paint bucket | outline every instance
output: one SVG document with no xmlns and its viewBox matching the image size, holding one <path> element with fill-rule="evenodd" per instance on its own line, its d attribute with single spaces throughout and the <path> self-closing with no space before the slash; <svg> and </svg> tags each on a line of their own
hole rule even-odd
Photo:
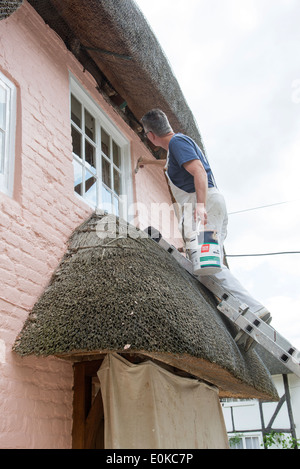
<svg viewBox="0 0 300 469">
<path fill-rule="evenodd" d="M 189 244 L 189 249 L 190 259 L 192 263 L 194 275 L 199 276 L 211 275 L 221 271 L 221 264 L 220 247 L 218 241 L 217 231 L 207 225 L 202 230 L 200 224 L 197 231 L 191 238 Z"/>
</svg>

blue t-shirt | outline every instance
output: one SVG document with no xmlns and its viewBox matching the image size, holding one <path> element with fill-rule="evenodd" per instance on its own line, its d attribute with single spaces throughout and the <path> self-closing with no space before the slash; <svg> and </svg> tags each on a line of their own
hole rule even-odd
<svg viewBox="0 0 300 469">
<path fill-rule="evenodd" d="M 194 178 L 183 166 L 184 163 L 192 160 L 199 159 L 207 173 L 208 181 L 208 187 L 213 187 L 215 186 L 213 174 L 206 158 L 198 146 L 191 138 L 180 133 L 176 133 L 169 142 L 169 157 L 168 174 L 172 182 L 178 187 L 186 192 L 190 193 L 195 192 Z"/>
</svg>

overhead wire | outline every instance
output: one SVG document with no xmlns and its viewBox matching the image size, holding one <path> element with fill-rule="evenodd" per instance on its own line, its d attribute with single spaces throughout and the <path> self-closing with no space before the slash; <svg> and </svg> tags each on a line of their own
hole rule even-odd
<svg viewBox="0 0 300 469">
<path fill-rule="evenodd" d="M 265 253 L 247 254 L 226 254 L 226 257 L 250 257 L 269 256 L 277 255 L 292 254 L 300 254 L 300 251 L 292 251 L 288 252 L 281 252 Z"/>
<path fill-rule="evenodd" d="M 228 215 L 232 215 L 240 213 L 248 212 L 249 211 L 253 211 L 258 209 L 262 209 L 275 206 L 281 205 L 298 201 L 300 201 L 300 199 L 296 199 L 288 201 L 287 201 L 275 203 L 274 204 L 270 204 L 262 206 L 255 207 L 238 211 L 228 213 Z"/>
<path fill-rule="evenodd" d="M 300 251 L 288 251 L 284 252 L 277 252 L 265 253 L 243 254 L 226 254 L 226 257 L 255 257 L 268 256 L 281 255 L 296 254 L 300 254 Z M 266 208 L 285 204 L 295 202 L 300 200 L 300 199 L 295 199 L 293 200 L 287 201 L 255 207 L 238 211 L 232 212 L 231 212 L 227 215 L 232 215 L 245 212 L 252 211 L 259 209 L 263 209 Z"/>
</svg>

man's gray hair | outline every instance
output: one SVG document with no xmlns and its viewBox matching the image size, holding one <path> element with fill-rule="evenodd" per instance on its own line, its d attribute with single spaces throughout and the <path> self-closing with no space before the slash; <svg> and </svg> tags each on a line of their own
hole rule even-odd
<svg viewBox="0 0 300 469">
<path fill-rule="evenodd" d="M 171 126 L 165 113 L 159 109 L 153 109 L 145 114 L 142 118 L 141 121 L 143 125 L 145 132 L 152 131 L 156 135 L 160 137 L 164 136 L 174 131 Z"/>
</svg>

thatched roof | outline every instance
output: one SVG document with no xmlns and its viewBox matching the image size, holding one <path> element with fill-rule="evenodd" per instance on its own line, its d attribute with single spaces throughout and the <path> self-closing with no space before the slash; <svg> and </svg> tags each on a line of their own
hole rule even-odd
<svg viewBox="0 0 300 469">
<path fill-rule="evenodd" d="M 262 345 L 257 345 L 256 347 L 256 351 L 259 356 L 269 371 L 272 376 L 274 375 L 281 374 L 290 374 L 293 372 L 288 368 L 287 368 L 283 362 L 279 360 L 275 357 L 268 351 L 261 346 Z"/>
<path fill-rule="evenodd" d="M 1 0 L 0 9 L 0 20 L 5 19 L 15 12 L 20 6 L 22 4 L 23 0 Z"/>
<path fill-rule="evenodd" d="M 276 398 L 277 394 L 267 371 L 255 352 L 243 353 L 234 342 L 230 330 L 221 316 L 210 293 L 151 238 L 123 237 L 100 239 L 96 231 L 97 223 L 103 219 L 95 213 L 73 233 L 68 249 L 48 287 L 32 310 L 14 346 L 14 351 L 23 356 L 33 354 L 43 356 L 51 355 L 74 359 L 80 357 L 95 356 L 110 352 L 139 354 L 153 358 L 189 372 L 218 386 L 222 396 L 270 398 Z"/>
<path fill-rule="evenodd" d="M 137 132 L 142 130 L 139 121 L 146 112 L 153 108 L 158 107 L 166 112 L 175 131 L 189 134 L 203 148 L 201 137 L 196 123 L 192 113 L 188 106 L 168 61 L 152 30 L 139 8 L 133 0 L 72 0 L 28 0 L 49 26 L 60 35 L 67 46 L 88 71 L 94 76 L 97 81 L 100 92 L 107 93 L 112 101 L 123 109 L 122 114 L 128 119 Z"/>
</svg>

